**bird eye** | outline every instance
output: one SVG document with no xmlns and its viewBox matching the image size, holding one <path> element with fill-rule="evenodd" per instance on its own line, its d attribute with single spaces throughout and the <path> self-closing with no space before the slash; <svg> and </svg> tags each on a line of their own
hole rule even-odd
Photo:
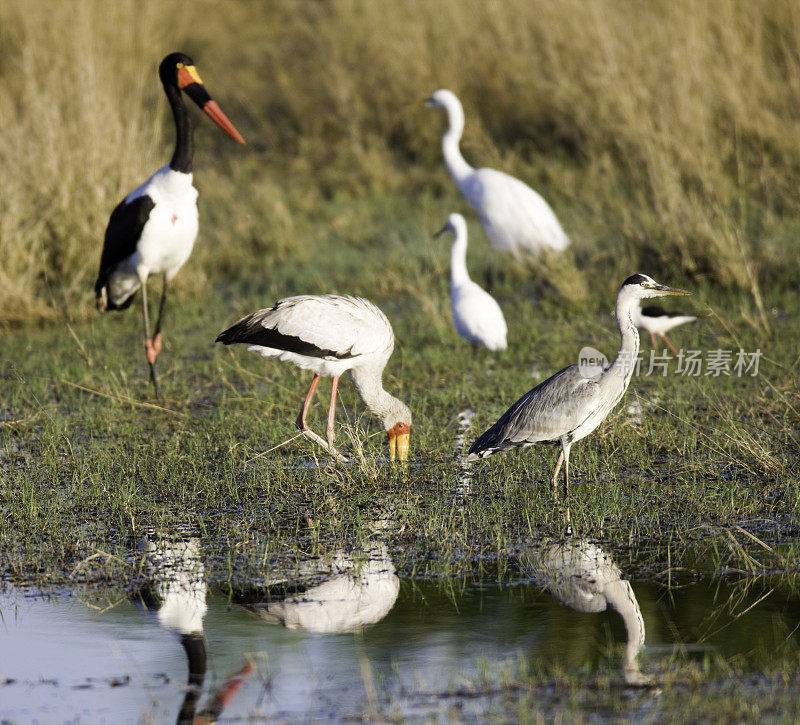
<svg viewBox="0 0 800 725">
<path fill-rule="evenodd" d="M 184 64 L 182 62 L 178 62 L 176 67 L 178 68 L 176 69 L 180 69 L 184 68 Z"/>
<path fill-rule="evenodd" d="M 648 285 L 647 282 L 644 281 L 640 283 L 640 286 L 645 287 L 649 286 Z"/>
</svg>

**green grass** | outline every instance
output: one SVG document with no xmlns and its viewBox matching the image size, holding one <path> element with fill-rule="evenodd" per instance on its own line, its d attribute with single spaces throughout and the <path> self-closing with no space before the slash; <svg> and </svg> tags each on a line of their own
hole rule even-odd
<svg viewBox="0 0 800 725">
<path fill-rule="evenodd" d="M 530 387 L 575 360 L 585 344 L 614 356 L 619 341 L 611 312 L 620 281 L 637 271 L 694 292 L 682 304 L 700 319 L 672 335 L 684 349 L 763 351 L 758 377 L 643 377 L 634 380 L 625 399 L 599 430 L 572 448 L 569 511 L 574 533 L 603 543 L 627 576 L 671 588 L 701 576 L 737 576 L 747 583 L 775 573 L 792 582 L 800 552 L 800 402 L 796 278 L 799 83 L 798 8 L 791 0 L 757 4 L 685 2 L 642 5 L 503 2 L 257 2 L 171 4 L 140 2 L 61 4 L 15 0 L 0 7 L 0 183 L 0 580 L 47 589 L 106 581 L 130 590 L 142 577 L 139 537 L 199 535 L 209 582 L 247 588 L 305 559 L 369 542 L 380 527 L 401 576 L 444 580 L 451 587 L 470 580 L 518 581 L 518 552 L 531 543 L 566 535 L 563 503 L 555 503 L 547 485 L 558 451 L 539 447 L 474 464 L 468 486 L 456 449 L 457 435 L 469 443 Z M 209 90 L 249 143 L 240 149 L 196 113 L 201 232 L 193 256 L 176 280 L 159 363 L 164 399 L 153 399 L 142 352 L 140 310 L 97 316 L 91 290 L 107 216 L 122 196 L 168 159 L 172 130 L 155 68 L 172 49 L 193 54 Z M 343 380 L 337 439 L 355 463 L 334 466 L 292 426 L 310 377 L 292 366 L 212 344 L 216 334 L 240 316 L 291 294 L 330 292 L 365 295 L 387 312 L 399 341 L 384 378 L 386 388 L 410 404 L 415 417 L 409 466 L 388 465 L 383 432 Z M 676 652 L 656 674 L 663 692 L 625 693 L 616 671 L 521 667 L 469 686 L 494 688 L 484 719 L 527 721 L 641 717 L 726 721 L 796 712 L 792 658 L 779 653 L 750 688 L 732 689 L 753 672 L 735 658 L 711 655 L 698 662 Z M 551 203 L 574 243 L 565 258 L 528 267 L 490 254 L 484 232 L 444 172 L 439 145 L 444 119 L 420 104 L 437 87 L 450 87 L 463 99 L 467 120 L 463 151 L 470 162 L 502 168 L 531 183 Z M 467 212 L 470 232 L 469 266 L 479 283 L 492 266 L 498 274 L 494 290 L 509 323 L 509 350 L 496 354 L 470 348 L 451 329 L 447 279 L 449 243 L 430 238 L 451 211 Z M 328 384 L 323 382 L 309 421 L 321 432 Z M 631 424 L 626 406 L 639 400 L 643 424 Z M 458 413 L 476 411 L 469 429 L 461 431 Z"/>
<path fill-rule="evenodd" d="M 528 388 L 574 360 L 587 343 L 614 356 L 619 338 L 610 312 L 622 272 L 595 270 L 587 300 L 579 306 L 541 289 L 536 275 L 499 258 L 497 292 L 509 323 L 509 351 L 496 354 L 464 344 L 451 328 L 446 278 L 449 245 L 432 241 L 428 232 L 456 201 L 452 198 L 425 201 L 422 217 L 415 216 L 416 202 L 381 196 L 350 209 L 334 200 L 321 204 L 304 237 L 305 259 L 288 256 L 263 268 L 243 268 L 238 286 L 215 281 L 171 306 L 166 323 L 166 347 L 159 360 L 165 399 L 153 399 L 141 348 L 139 310 L 6 334 L 0 371 L 4 393 L 0 449 L 0 543 L 6 577 L 60 581 L 85 557 L 99 550 L 125 558 L 134 538 L 151 529 L 167 535 L 187 526 L 199 530 L 219 559 L 214 577 L 230 578 L 229 555 L 235 554 L 235 576 L 245 580 L 273 557 L 308 555 L 364 539 L 372 522 L 387 518 L 399 569 L 412 574 L 505 577 L 511 554 L 527 541 L 564 535 L 564 520 L 547 487 L 557 450 L 545 446 L 498 456 L 473 466 L 469 492 L 459 489 L 460 463 L 454 451 L 460 410 L 477 411 L 466 437 L 467 445 Z M 794 337 L 797 297 L 778 288 L 763 293 L 769 333 L 764 331 L 749 294 L 692 284 L 694 296 L 683 301 L 700 319 L 673 335 L 684 348 L 763 350 L 758 377 L 644 377 L 634 380 L 624 401 L 599 430 L 573 448 L 570 514 L 576 533 L 602 540 L 619 550 L 654 548 L 653 570 L 686 565 L 687 557 L 710 556 L 711 567 L 775 567 L 791 571 L 793 550 L 771 553 L 735 527 L 740 526 L 771 546 L 796 536 L 798 402 Z M 414 415 L 412 459 L 406 470 L 384 462 L 386 436 L 364 410 L 347 380 L 340 389 L 339 440 L 348 454 L 363 449 L 364 460 L 349 466 L 330 466 L 321 451 L 296 435 L 293 422 L 310 379 L 306 373 L 239 348 L 213 347 L 214 336 L 238 316 L 290 294 L 327 291 L 368 295 L 392 320 L 399 343 L 385 374 L 385 387 L 411 404 Z M 470 263 L 478 280 L 490 265 L 482 230 L 473 221 Z M 337 233 L 329 220 L 348 213 L 364 217 L 352 235 Z M 323 430 L 327 386 L 324 382 L 309 420 Z M 625 407 L 638 397 L 643 407 L 643 425 L 630 425 Z M 104 576 L 101 557 L 83 574 Z"/>
</svg>

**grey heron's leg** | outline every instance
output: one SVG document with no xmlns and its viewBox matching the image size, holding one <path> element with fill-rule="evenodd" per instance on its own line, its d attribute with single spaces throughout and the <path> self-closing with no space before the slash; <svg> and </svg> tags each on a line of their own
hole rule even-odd
<svg viewBox="0 0 800 725">
<path fill-rule="evenodd" d="M 312 398 L 319 382 L 320 376 L 315 374 L 303 404 L 301 411 L 296 420 L 296 427 L 300 430 L 303 435 L 319 445 L 339 461 L 346 462 L 348 459 L 340 454 L 335 448 L 308 427 L 306 423 L 306 415 Z"/>
<path fill-rule="evenodd" d="M 162 293 L 159 305 L 159 310 L 152 342 L 152 345 L 156 356 L 160 353 L 162 346 L 161 331 L 161 326 L 166 303 L 169 282 L 168 282 L 166 273 L 165 272 L 163 279 Z"/>
<path fill-rule="evenodd" d="M 157 379 L 155 368 L 155 362 L 157 353 L 154 352 L 150 334 L 150 327 L 147 294 L 147 275 L 139 275 L 141 285 L 142 297 L 142 305 L 144 325 L 145 341 L 145 351 L 149 366 L 151 380 L 155 391 L 156 397 L 160 398 L 161 394 Z"/>
<path fill-rule="evenodd" d="M 657 344 L 654 332 L 650 331 L 651 344 L 653 349 L 657 349 Z"/>
<path fill-rule="evenodd" d="M 557 459 L 556 467 L 551 480 L 551 491 L 557 496 L 557 484 L 558 476 L 564 457 L 563 448 L 562 446 L 562 450 L 559 454 L 558 461 Z"/>
<path fill-rule="evenodd" d="M 678 355 L 678 351 L 677 350 L 670 340 L 668 339 L 666 335 L 662 333 L 661 336 L 674 354 L 677 356 Z"/>
<path fill-rule="evenodd" d="M 327 431 L 326 431 L 328 443 L 331 449 L 334 449 L 335 433 L 334 427 L 336 398 L 338 387 L 339 376 L 333 376 L 332 381 L 331 399 L 328 414 Z"/>
<path fill-rule="evenodd" d="M 562 443 L 562 447 L 564 458 L 565 475 L 564 488 L 564 496 L 566 501 L 568 496 L 569 476 L 569 456 L 571 444 L 567 443 L 566 445 Z"/>
</svg>

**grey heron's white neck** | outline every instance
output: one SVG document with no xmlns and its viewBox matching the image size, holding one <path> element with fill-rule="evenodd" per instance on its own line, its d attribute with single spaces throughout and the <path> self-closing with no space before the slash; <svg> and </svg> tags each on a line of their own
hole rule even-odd
<svg viewBox="0 0 800 725">
<path fill-rule="evenodd" d="M 618 579 L 607 584 L 603 591 L 609 605 L 619 613 L 623 620 L 627 637 L 623 667 L 626 673 L 639 673 L 639 668 L 636 658 L 645 641 L 645 625 L 638 602 L 628 581 Z"/>
<path fill-rule="evenodd" d="M 406 407 L 402 402 L 383 389 L 382 382 L 382 373 L 385 363 L 373 366 L 352 368 L 349 372 L 358 394 L 371 413 L 380 419 L 387 431 L 400 420 L 400 411 Z"/>
<path fill-rule="evenodd" d="M 624 292 L 618 295 L 615 311 L 618 326 L 621 336 L 621 343 L 617 357 L 611 367 L 614 373 L 624 379 L 626 387 L 635 368 L 636 360 L 639 350 L 639 336 L 637 328 L 632 319 L 632 312 L 638 301 L 632 295 Z"/>
<path fill-rule="evenodd" d="M 445 109 L 447 113 L 449 126 L 442 139 L 442 150 L 446 166 L 457 184 L 464 180 L 474 169 L 467 163 L 460 151 L 459 144 L 464 128 L 464 116 L 463 109 L 459 101 L 454 98 L 447 102 Z"/>
</svg>

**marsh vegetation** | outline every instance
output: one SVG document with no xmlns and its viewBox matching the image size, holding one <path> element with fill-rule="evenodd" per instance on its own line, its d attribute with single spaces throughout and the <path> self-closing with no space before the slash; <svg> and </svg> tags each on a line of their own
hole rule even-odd
<svg viewBox="0 0 800 725">
<path fill-rule="evenodd" d="M 797 568 L 800 410 L 796 233 L 800 168 L 800 7 L 795 3 L 680 2 L 622 6 L 615 2 L 305 2 L 53 3 L 12 1 L 0 5 L 0 328 L 0 575 L 5 582 L 48 590 L 102 582 L 131 592 L 142 580 L 141 536 L 200 535 L 207 581 L 241 591 L 299 562 L 362 546 L 379 528 L 405 587 L 421 580 L 510 584 L 518 580 L 518 553 L 533 542 L 563 539 L 566 525 L 547 488 L 556 449 L 536 448 L 461 468 L 460 452 L 522 393 L 568 363 L 588 344 L 612 357 L 619 342 L 611 310 L 620 281 L 637 271 L 694 292 L 686 309 L 699 317 L 672 336 L 686 350 L 761 351 L 758 375 L 680 375 L 675 359 L 648 376 L 649 345 L 643 341 L 643 367 L 617 411 L 573 452 L 570 512 L 574 535 L 602 542 L 637 586 L 671 587 L 734 574 L 754 583 L 770 573 L 792 588 Z M 167 160 L 172 128 L 155 69 L 165 52 L 180 49 L 195 57 L 206 84 L 248 143 L 238 149 L 198 121 L 195 183 L 200 192 L 200 233 L 193 256 L 176 279 L 161 371 L 164 399 L 151 397 L 135 314 L 96 316 L 91 293 L 105 224 L 118 199 Z M 308 377 L 291 366 L 211 345 L 216 334 L 241 316 L 290 294 L 361 294 L 378 304 L 392 322 L 398 342 L 385 383 L 414 409 L 414 431 L 408 468 L 389 467 L 382 436 L 348 384 L 340 387 L 340 442 L 354 462 L 333 466 L 292 427 Z M 503 168 L 536 188 L 551 204 L 573 242 L 566 259 L 529 265 L 491 256 L 483 229 L 455 190 L 441 162 L 442 117 L 421 102 L 440 86 L 457 92 L 466 108 L 464 155 L 475 164 Z M 509 325 L 508 351 L 472 350 L 452 330 L 447 285 L 449 242 L 431 239 L 453 210 L 466 213 L 470 234 L 469 267 L 476 279 L 494 269 L 493 290 Z M 689 689 L 692 702 L 718 703 L 721 714 L 753 714 L 753 698 L 728 699 L 704 686 L 709 672 L 745 675 L 748 668 L 729 650 L 700 663 L 679 661 L 680 675 L 660 674 L 668 700 Z M 570 705 L 580 712 L 606 685 L 588 690 L 559 670 Z M 551 692 L 552 670 L 540 677 L 516 673 L 529 692 Z M 784 676 L 791 656 L 769 672 L 775 683 Z M 325 427 L 320 405 L 310 424 Z"/>
</svg>

